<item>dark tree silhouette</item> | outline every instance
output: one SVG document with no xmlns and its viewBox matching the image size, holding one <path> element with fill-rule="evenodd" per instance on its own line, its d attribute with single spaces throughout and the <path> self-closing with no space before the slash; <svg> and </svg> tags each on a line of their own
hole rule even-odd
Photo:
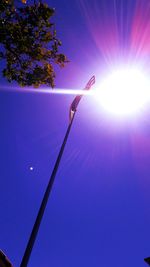
<svg viewBox="0 0 150 267">
<path fill-rule="evenodd" d="M 0 59 L 5 61 L 5 65 L 3 72 L 3 76 L 10 82 L 14 80 L 21 86 L 33 86 L 37 87 L 42 84 L 48 85 L 54 88 L 55 72 L 54 67 L 58 64 L 61 68 L 68 62 L 66 56 L 58 51 L 61 45 L 60 41 L 56 35 L 55 24 L 51 22 L 51 20 L 55 10 L 41 1 L 35 1 L 31 4 L 25 4 L 25 0 L 20 1 L 16 3 L 14 0 L 1 0 L 0 9 Z"/>
</svg>

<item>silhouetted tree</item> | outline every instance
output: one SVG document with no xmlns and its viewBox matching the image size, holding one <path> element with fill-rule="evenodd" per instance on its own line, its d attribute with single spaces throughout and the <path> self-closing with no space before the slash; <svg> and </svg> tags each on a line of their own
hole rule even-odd
<svg viewBox="0 0 150 267">
<path fill-rule="evenodd" d="M 66 56 L 58 51 L 61 44 L 60 40 L 56 36 L 55 24 L 51 20 L 55 10 L 41 1 L 35 1 L 30 4 L 24 0 L 18 1 L 17 3 L 13 0 L 1 0 L 0 7 L 0 59 L 5 61 L 5 66 L 3 70 L 3 76 L 6 77 L 9 82 L 13 81 L 17 81 L 20 86 L 33 86 L 37 87 L 42 84 L 45 84 L 54 87 L 55 73 L 54 66 L 58 65 L 63 68 L 67 61 Z"/>
</svg>

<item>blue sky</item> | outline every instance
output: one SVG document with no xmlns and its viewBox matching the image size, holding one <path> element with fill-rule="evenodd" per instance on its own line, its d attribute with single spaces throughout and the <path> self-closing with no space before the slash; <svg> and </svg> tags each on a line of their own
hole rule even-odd
<svg viewBox="0 0 150 267">
<path fill-rule="evenodd" d="M 150 166 L 149 112 L 134 120 L 118 121 L 108 118 L 88 95 L 80 103 L 56 179 L 30 260 L 28 267 L 78 267 L 127 267 L 145 267 L 143 258 L 150 255 L 150 226 L 150 182 L 149 178 Z M 0 245 L 11 260 L 14 266 L 19 266 L 44 192 L 51 173 L 68 124 L 68 118 L 69 108 L 74 96 L 70 95 L 56 95 L 37 93 L 23 93 L 11 91 L 11 85 L 1 78 L 0 103 L 0 126 L 1 130 L 0 147 L 0 157 L 1 163 L 0 174 L 0 205 L 1 209 L 0 224 Z M 62 70 L 56 70 L 56 87 L 68 89 L 82 89 L 89 78 L 95 73 L 97 79 L 101 78 L 106 71 L 115 64 L 133 53 L 134 57 L 143 57 L 146 65 L 149 59 L 149 49 L 148 40 L 150 11 L 148 1 L 142 0 L 96 0 L 63 1 L 53 0 L 48 3 L 56 9 L 55 21 L 58 35 L 62 41 L 62 51 L 68 56 L 70 63 Z M 8 86 L 9 90 L 2 90 L 4 84 Z M 139 31 L 135 31 L 138 24 Z M 32 165 L 33 170 L 29 170 Z"/>
</svg>

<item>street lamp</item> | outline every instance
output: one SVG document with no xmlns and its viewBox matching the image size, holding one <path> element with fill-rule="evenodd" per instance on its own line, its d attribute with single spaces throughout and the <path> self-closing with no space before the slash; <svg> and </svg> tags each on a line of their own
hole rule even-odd
<svg viewBox="0 0 150 267">
<path fill-rule="evenodd" d="M 41 205 L 36 218 L 28 243 L 25 250 L 24 255 L 22 259 L 20 267 L 26 267 L 30 258 L 31 253 L 37 236 L 38 232 L 44 213 L 49 197 L 56 175 L 58 169 L 63 153 L 65 147 L 71 128 L 75 115 L 77 108 L 78 105 L 82 97 L 82 95 L 77 95 L 73 101 L 70 108 L 69 117 L 69 123 L 63 142 L 58 155 L 57 159 L 55 163 L 54 168 L 50 177 L 46 190 L 42 200 Z M 86 85 L 84 89 L 85 90 L 89 90 L 91 87 L 95 82 L 95 76 L 92 76 L 92 77 Z"/>
</svg>

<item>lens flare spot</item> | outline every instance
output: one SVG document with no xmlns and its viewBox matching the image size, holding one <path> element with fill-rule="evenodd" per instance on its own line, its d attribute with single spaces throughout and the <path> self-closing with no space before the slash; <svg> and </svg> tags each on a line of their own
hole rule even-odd
<svg viewBox="0 0 150 267">
<path fill-rule="evenodd" d="M 30 171 L 33 171 L 34 169 L 33 165 L 32 167 L 31 165 L 29 168 Z"/>
</svg>

